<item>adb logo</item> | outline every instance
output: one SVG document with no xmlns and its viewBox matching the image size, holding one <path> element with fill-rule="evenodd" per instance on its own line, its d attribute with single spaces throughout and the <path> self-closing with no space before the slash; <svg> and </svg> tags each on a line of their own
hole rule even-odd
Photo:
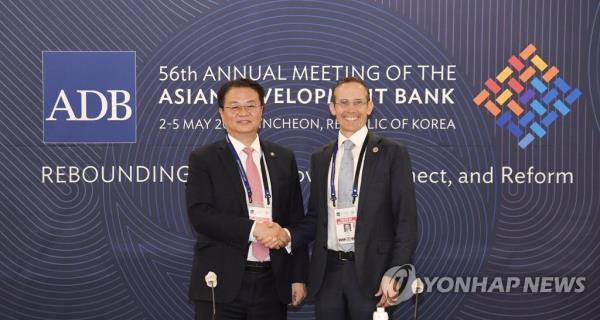
<svg viewBox="0 0 600 320">
<path fill-rule="evenodd" d="M 43 137 L 44 143 L 136 143 L 136 81 L 135 52 L 59 52 L 45 51 L 43 55 L 44 133 Z"/>
<path fill-rule="evenodd" d="M 495 118 L 496 125 L 502 128 L 506 128 L 513 136 L 517 138 L 519 147 L 525 150 L 534 140 L 543 138 L 553 123 L 563 116 L 567 116 L 576 101 L 583 93 L 577 88 L 572 88 L 560 75 L 559 69 L 555 66 L 549 66 L 536 52 L 536 47 L 530 43 L 518 56 L 511 56 L 508 60 L 508 65 L 494 78 L 488 79 L 484 84 L 485 88 L 477 94 L 473 100 L 476 105 L 483 107 Z"/>
</svg>

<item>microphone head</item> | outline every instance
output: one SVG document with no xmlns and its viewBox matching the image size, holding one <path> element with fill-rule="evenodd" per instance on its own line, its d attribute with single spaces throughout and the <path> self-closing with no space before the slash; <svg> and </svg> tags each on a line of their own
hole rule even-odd
<svg viewBox="0 0 600 320">
<path fill-rule="evenodd" d="M 411 286 L 412 292 L 415 294 L 419 294 L 423 292 L 424 288 L 424 286 L 422 281 L 420 278 L 416 278 L 412 283 Z"/>
<path fill-rule="evenodd" d="M 210 271 L 206 274 L 205 279 L 206 283 L 208 287 L 213 288 L 215 288 L 217 285 L 217 276 L 214 272 Z"/>
</svg>

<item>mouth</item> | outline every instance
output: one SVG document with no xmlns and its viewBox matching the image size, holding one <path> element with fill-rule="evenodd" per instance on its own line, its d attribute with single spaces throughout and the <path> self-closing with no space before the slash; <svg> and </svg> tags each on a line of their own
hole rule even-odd
<svg viewBox="0 0 600 320">
<path fill-rule="evenodd" d="M 359 120 L 359 117 L 357 116 L 351 115 L 353 116 L 347 115 L 349 116 L 343 116 L 343 119 L 347 121 L 351 121 L 350 122 Z"/>
<path fill-rule="evenodd" d="M 244 125 L 246 124 L 250 124 L 252 122 L 249 120 L 240 120 L 236 121 L 236 123 Z"/>
</svg>

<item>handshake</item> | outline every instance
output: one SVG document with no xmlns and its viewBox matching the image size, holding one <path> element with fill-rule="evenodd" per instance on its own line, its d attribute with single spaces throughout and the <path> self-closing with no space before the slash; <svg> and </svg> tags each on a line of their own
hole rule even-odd
<svg viewBox="0 0 600 320">
<path fill-rule="evenodd" d="M 253 235 L 256 240 L 266 247 L 270 249 L 278 249 L 286 247 L 291 239 L 287 232 L 276 222 L 258 222 L 257 220 L 254 230 Z"/>
</svg>

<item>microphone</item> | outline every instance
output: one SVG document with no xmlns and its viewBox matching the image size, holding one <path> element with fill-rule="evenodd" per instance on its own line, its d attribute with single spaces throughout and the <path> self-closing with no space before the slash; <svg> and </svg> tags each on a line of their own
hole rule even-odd
<svg viewBox="0 0 600 320">
<path fill-rule="evenodd" d="M 424 289 L 424 286 L 422 281 L 420 278 L 416 278 L 412 283 L 411 285 L 411 289 L 415 297 L 414 311 L 413 320 L 417 320 L 418 299 L 418 295 L 422 293 Z"/>
<path fill-rule="evenodd" d="M 217 285 L 217 276 L 214 272 L 210 271 L 205 276 L 206 285 L 211 288 L 212 294 L 213 314 L 213 320 L 217 319 L 216 318 L 216 309 L 215 300 L 214 289 Z"/>
<path fill-rule="evenodd" d="M 217 285 L 217 276 L 214 272 L 210 271 L 206 274 L 205 279 L 206 283 L 208 287 L 213 288 L 215 288 Z"/>
<path fill-rule="evenodd" d="M 387 312 L 385 312 L 385 309 L 381 307 L 377 307 L 377 309 L 373 314 L 372 320 L 388 320 L 389 318 Z"/>
</svg>

